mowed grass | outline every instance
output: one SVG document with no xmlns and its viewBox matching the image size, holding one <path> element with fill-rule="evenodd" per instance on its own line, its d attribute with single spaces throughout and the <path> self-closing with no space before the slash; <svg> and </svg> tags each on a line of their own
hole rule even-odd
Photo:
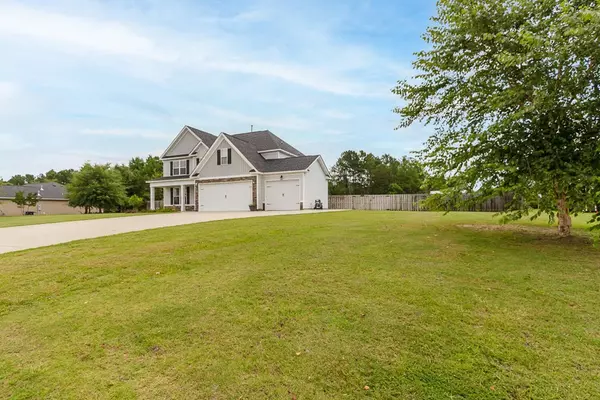
<svg viewBox="0 0 600 400">
<path fill-rule="evenodd" d="M 453 214 L 393 212 L 343 212 L 221 221 L 126 234 L 0 256 L 0 397 L 58 399 L 107 398 L 232 399 L 583 399 L 600 398 L 600 252 L 585 239 L 561 240 L 534 232 L 479 230 L 457 226 L 491 221 L 489 214 L 460 213 Z"/>
<path fill-rule="evenodd" d="M 22 216 L 0 216 L 0 228 L 19 226 L 44 224 L 51 223 L 76 221 L 85 220 L 124 217 L 140 215 L 145 215 L 142 213 L 131 214 L 117 213 L 108 213 L 104 214 L 77 214 L 55 215 L 44 215 Z"/>
</svg>

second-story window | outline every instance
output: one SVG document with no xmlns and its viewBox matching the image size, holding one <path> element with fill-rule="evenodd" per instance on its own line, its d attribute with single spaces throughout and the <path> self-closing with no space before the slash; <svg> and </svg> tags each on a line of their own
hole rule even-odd
<svg viewBox="0 0 600 400">
<path fill-rule="evenodd" d="M 174 161 L 173 162 L 173 176 L 182 175 L 188 174 L 187 169 L 187 160 L 176 160 Z"/>
<path fill-rule="evenodd" d="M 222 148 L 220 153 L 221 155 L 221 164 L 224 165 L 229 163 L 228 160 L 228 149 L 226 148 Z"/>
<path fill-rule="evenodd" d="M 225 165 L 230 164 L 232 163 L 231 154 L 231 148 L 224 148 L 220 149 L 217 149 L 217 165 Z"/>
</svg>

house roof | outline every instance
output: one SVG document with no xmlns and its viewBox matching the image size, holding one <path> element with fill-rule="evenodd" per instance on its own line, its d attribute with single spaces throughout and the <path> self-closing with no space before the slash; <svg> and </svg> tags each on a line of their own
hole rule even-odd
<svg viewBox="0 0 600 400">
<path fill-rule="evenodd" d="M 206 146 L 211 147 L 216 140 L 217 136 L 190 126 L 186 124 L 186 127 L 190 130 L 203 141 L 206 145 Z"/>
<path fill-rule="evenodd" d="M 224 133 L 223 134 L 243 155 L 257 170 L 262 172 L 262 168 L 265 160 L 258 152 L 259 150 L 252 144 L 246 141 L 239 139 L 235 135 L 231 135 Z"/>
<path fill-rule="evenodd" d="M 311 155 L 309 156 L 302 156 L 279 159 L 266 160 L 265 163 L 264 168 L 261 172 L 273 172 L 296 171 L 300 171 L 305 170 L 320 156 L 316 155 Z"/>
<path fill-rule="evenodd" d="M 223 133 L 231 142 L 244 156 L 257 170 L 257 172 L 273 172 L 296 171 L 301 171 L 306 169 L 319 157 L 318 155 L 306 156 L 294 149 L 300 155 L 296 157 L 292 157 L 280 159 L 264 159 L 258 151 L 262 151 L 252 143 L 248 141 L 240 139 L 238 135 L 231 135 Z M 264 143 L 261 137 L 258 141 Z M 269 134 L 276 138 L 276 136 L 269 132 Z M 247 138 L 250 136 L 242 136 Z"/>
<path fill-rule="evenodd" d="M 295 148 L 268 130 L 257 131 L 241 133 L 230 135 L 246 142 L 252 145 L 256 148 L 256 151 L 260 151 L 277 149 L 281 149 L 301 157 L 303 154 Z"/>
<path fill-rule="evenodd" d="M 44 183 L 27 184 L 22 186 L 14 186 L 8 185 L 4 186 L 0 186 L 0 198 L 7 199 L 13 199 L 18 191 L 22 191 L 26 194 L 33 193 L 37 193 L 40 188 L 43 188 L 42 195 L 42 199 L 56 199 L 67 200 L 66 195 L 67 191 L 65 186 L 54 182 L 46 182 Z"/>
</svg>

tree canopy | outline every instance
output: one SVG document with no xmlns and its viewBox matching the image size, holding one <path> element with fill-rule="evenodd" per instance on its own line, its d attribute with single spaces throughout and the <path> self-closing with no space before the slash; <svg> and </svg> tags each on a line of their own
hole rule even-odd
<svg viewBox="0 0 600 400">
<path fill-rule="evenodd" d="M 420 163 L 412 159 L 405 157 L 397 159 L 390 155 L 385 154 L 380 157 L 361 151 L 348 150 L 343 152 L 332 169 L 332 179 L 330 183 L 330 194 L 338 195 L 349 194 L 377 194 L 400 193 L 420 193 L 423 189 L 424 171 Z"/>
<path fill-rule="evenodd" d="M 134 157 L 126 164 L 108 165 L 92 165 L 88 163 L 84 164 L 80 170 L 66 169 L 57 171 L 53 169 L 35 176 L 30 174 L 12 176 L 6 183 L 17 186 L 34 183 L 55 182 L 68 186 L 70 204 L 74 206 L 83 207 L 88 211 L 93 208 L 103 210 L 120 210 L 124 208 L 139 210 L 143 208 L 150 197 L 147 181 L 162 176 L 163 164 L 159 157 L 149 156 L 144 159 L 140 157 Z M 162 191 L 157 191 L 157 200 L 161 199 Z M 106 196 L 101 194 L 104 189 L 108 190 Z M 73 178 L 78 175 L 77 181 Z"/>
<path fill-rule="evenodd" d="M 441 207 L 449 202 L 477 202 L 506 192 L 514 195 L 506 210 L 506 218 L 516 219 L 528 214 L 535 218 L 547 212 L 552 222 L 556 214 L 559 221 L 559 234 L 570 235 L 570 214 L 583 211 L 600 202 L 600 49 L 600 14 L 597 1 L 587 0 L 560 1 L 556 0 L 439 0 L 437 14 L 424 36 L 429 49 L 418 52 L 413 65 L 420 72 L 411 81 L 400 81 L 393 91 L 405 100 L 405 105 L 394 110 L 401 116 L 400 127 L 406 127 L 417 121 L 435 126 L 435 132 L 420 155 L 433 181 L 443 185 L 442 195 L 430 198 L 429 207 Z"/>
<path fill-rule="evenodd" d="M 61 184 L 66 185 L 71 181 L 73 173 L 76 171 L 72 169 L 59 170 L 61 171 L 56 172 L 53 168 L 46 173 L 35 176 L 31 174 L 22 175 L 18 174 L 11 177 L 7 182 L 8 184 L 17 186 L 21 186 L 27 184 L 37 183 L 52 182 L 56 182 Z"/>
<path fill-rule="evenodd" d="M 148 156 L 145 160 L 139 157 L 135 157 L 130 160 L 128 164 L 116 165 L 115 168 L 120 174 L 125 188 L 127 197 L 136 196 L 146 201 L 150 200 L 149 184 L 146 183 L 147 181 L 161 177 L 163 172 L 163 164 L 159 157 L 153 156 Z M 157 194 L 161 195 L 163 191 L 158 191 Z"/>
<path fill-rule="evenodd" d="M 85 163 L 80 170 L 73 175 L 72 181 L 67 187 L 67 197 L 71 206 L 76 207 L 84 207 L 86 214 L 95 208 L 102 212 L 110 210 L 115 210 L 125 204 L 126 198 L 125 190 L 119 172 L 109 164 L 104 165 Z"/>
</svg>

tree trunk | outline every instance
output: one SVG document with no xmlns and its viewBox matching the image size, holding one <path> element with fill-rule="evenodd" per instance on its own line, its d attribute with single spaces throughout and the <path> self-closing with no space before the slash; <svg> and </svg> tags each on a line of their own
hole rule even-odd
<svg viewBox="0 0 600 400">
<path fill-rule="evenodd" d="M 567 202 L 566 194 L 562 193 L 559 198 L 558 203 L 558 211 L 557 215 L 558 221 L 558 230 L 559 236 L 563 237 L 567 237 L 571 235 L 571 228 L 572 224 L 571 217 L 569 213 L 568 200 Z"/>
</svg>

